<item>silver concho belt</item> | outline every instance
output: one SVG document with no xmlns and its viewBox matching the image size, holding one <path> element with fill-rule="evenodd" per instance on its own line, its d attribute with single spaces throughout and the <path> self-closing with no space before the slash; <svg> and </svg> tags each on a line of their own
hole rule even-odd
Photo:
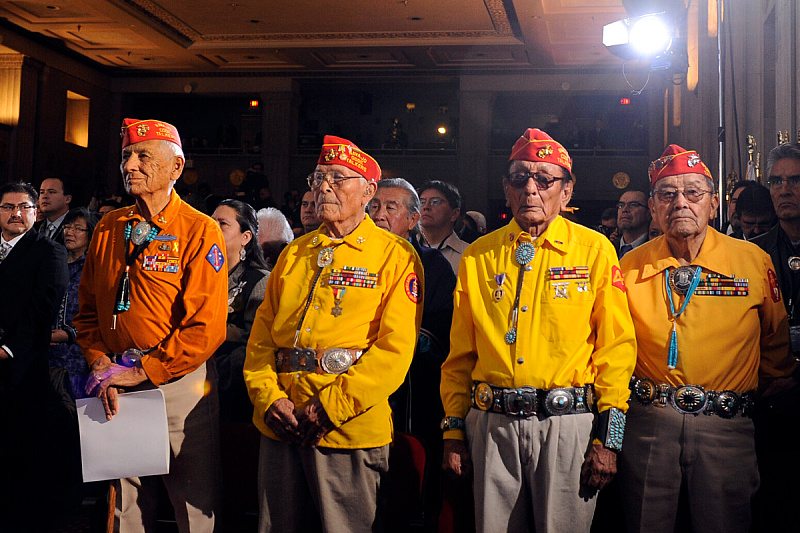
<svg viewBox="0 0 800 533">
<path fill-rule="evenodd" d="M 749 392 L 739 393 L 729 390 L 719 391 L 707 390 L 697 385 L 684 385 L 676 387 L 665 383 L 657 383 L 647 378 L 638 378 L 634 376 L 631 380 L 630 387 L 633 397 L 642 405 L 654 405 L 662 408 L 668 404 L 681 414 L 695 414 L 715 415 L 725 418 L 732 418 L 738 414 L 749 417 L 753 407 L 753 394 Z"/>
</svg>

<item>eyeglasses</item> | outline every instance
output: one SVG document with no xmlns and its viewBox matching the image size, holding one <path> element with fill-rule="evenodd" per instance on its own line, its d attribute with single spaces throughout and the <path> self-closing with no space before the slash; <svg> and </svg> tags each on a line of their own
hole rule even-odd
<svg viewBox="0 0 800 533">
<path fill-rule="evenodd" d="M 362 177 L 360 176 L 345 176 L 337 172 L 314 172 L 308 175 L 307 180 L 309 187 L 316 188 L 321 187 L 323 180 L 327 181 L 331 186 L 337 188 L 342 187 L 347 180 Z"/>
<path fill-rule="evenodd" d="M 537 172 L 524 172 L 522 173 L 512 173 L 506 176 L 509 184 L 514 188 L 522 189 L 526 186 L 530 178 L 533 178 L 538 190 L 548 190 L 557 181 L 565 180 L 568 178 L 557 178 L 545 173 Z"/>
<path fill-rule="evenodd" d="M 634 201 L 630 202 L 618 202 L 616 206 L 618 210 L 621 210 L 627 207 L 630 209 L 635 209 L 641 207 L 646 207 L 644 204 Z"/>
<path fill-rule="evenodd" d="M 432 197 L 428 199 L 424 198 L 420 198 L 420 206 L 423 207 L 427 206 L 432 207 L 436 207 L 443 204 L 446 200 L 442 198 L 438 197 Z"/>
<path fill-rule="evenodd" d="M 0 205 L 0 210 L 4 213 L 16 212 L 20 211 L 27 214 L 29 212 L 37 208 L 35 205 L 24 203 L 16 205 L 12 204 L 4 204 Z"/>
<path fill-rule="evenodd" d="M 660 201 L 664 203 L 670 203 L 676 200 L 679 193 L 682 193 L 688 202 L 695 203 L 700 202 L 704 195 L 711 193 L 712 191 L 694 188 L 685 188 L 682 190 L 670 188 L 664 188 L 653 192 L 653 195 Z"/>
<path fill-rule="evenodd" d="M 800 175 L 793 175 L 786 178 L 784 178 L 781 176 L 771 176 L 767 179 L 767 183 L 770 188 L 778 188 L 782 187 L 786 182 L 790 188 L 796 188 L 800 183 Z"/>
<path fill-rule="evenodd" d="M 63 226 L 63 232 L 89 232 L 88 228 L 80 227 L 67 224 Z"/>
</svg>

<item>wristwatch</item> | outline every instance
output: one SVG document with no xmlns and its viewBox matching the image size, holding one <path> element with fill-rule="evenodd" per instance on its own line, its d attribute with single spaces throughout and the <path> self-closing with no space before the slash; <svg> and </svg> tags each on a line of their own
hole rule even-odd
<svg viewBox="0 0 800 533">
<path fill-rule="evenodd" d="M 452 416 L 444 417 L 440 424 L 441 431 L 456 430 L 465 430 L 465 424 L 464 419 L 457 417 Z"/>
</svg>

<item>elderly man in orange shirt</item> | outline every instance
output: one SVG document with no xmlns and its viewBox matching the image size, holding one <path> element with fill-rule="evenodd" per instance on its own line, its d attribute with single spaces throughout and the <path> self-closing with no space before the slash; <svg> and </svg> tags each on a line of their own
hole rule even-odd
<svg viewBox="0 0 800 533">
<path fill-rule="evenodd" d="M 128 479 L 118 481 L 115 529 L 123 532 L 154 531 L 157 485 L 163 480 L 174 508 L 179 532 L 213 532 L 218 511 L 219 460 L 218 400 L 214 367 L 205 363 L 225 339 L 227 311 L 227 271 L 223 268 L 225 244 L 219 227 L 212 219 L 184 203 L 172 189 L 185 164 L 178 131 L 171 125 L 160 121 L 124 119 L 121 170 L 126 191 L 135 198 L 135 205 L 109 212 L 97 226 L 86 259 L 79 291 L 80 311 L 73 323 L 78 331 L 77 340 L 92 371 L 85 390 L 102 398 L 109 421 L 118 410 L 118 389 L 135 390 L 159 387 L 165 395 L 172 455 L 169 475 Z"/>
<path fill-rule="evenodd" d="M 709 226 L 719 202 L 709 171 L 696 153 L 671 144 L 650 167 L 651 187 L 650 210 L 665 234 L 625 255 L 621 265 L 637 341 L 637 364 L 634 372 L 625 446 L 620 456 L 620 480 L 629 531 L 653 533 L 674 531 L 681 493 L 685 491 L 691 531 L 747 532 L 751 520 L 750 501 L 759 483 L 751 415 L 756 390 L 768 394 L 795 383 L 787 378 L 795 367 L 790 355 L 787 318 L 772 260 L 755 245 L 720 234 Z"/>
</svg>

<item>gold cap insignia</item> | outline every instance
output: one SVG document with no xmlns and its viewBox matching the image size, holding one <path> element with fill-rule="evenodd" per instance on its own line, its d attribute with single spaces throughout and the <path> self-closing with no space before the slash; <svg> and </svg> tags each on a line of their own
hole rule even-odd
<svg viewBox="0 0 800 533">
<path fill-rule="evenodd" d="M 553 148 L 549 145 L 545 145 L 545 146 L 539 149 L 537 153 L 538 157 L 543 159 L 552 154 L 553 154 Z"/>
</svg>

